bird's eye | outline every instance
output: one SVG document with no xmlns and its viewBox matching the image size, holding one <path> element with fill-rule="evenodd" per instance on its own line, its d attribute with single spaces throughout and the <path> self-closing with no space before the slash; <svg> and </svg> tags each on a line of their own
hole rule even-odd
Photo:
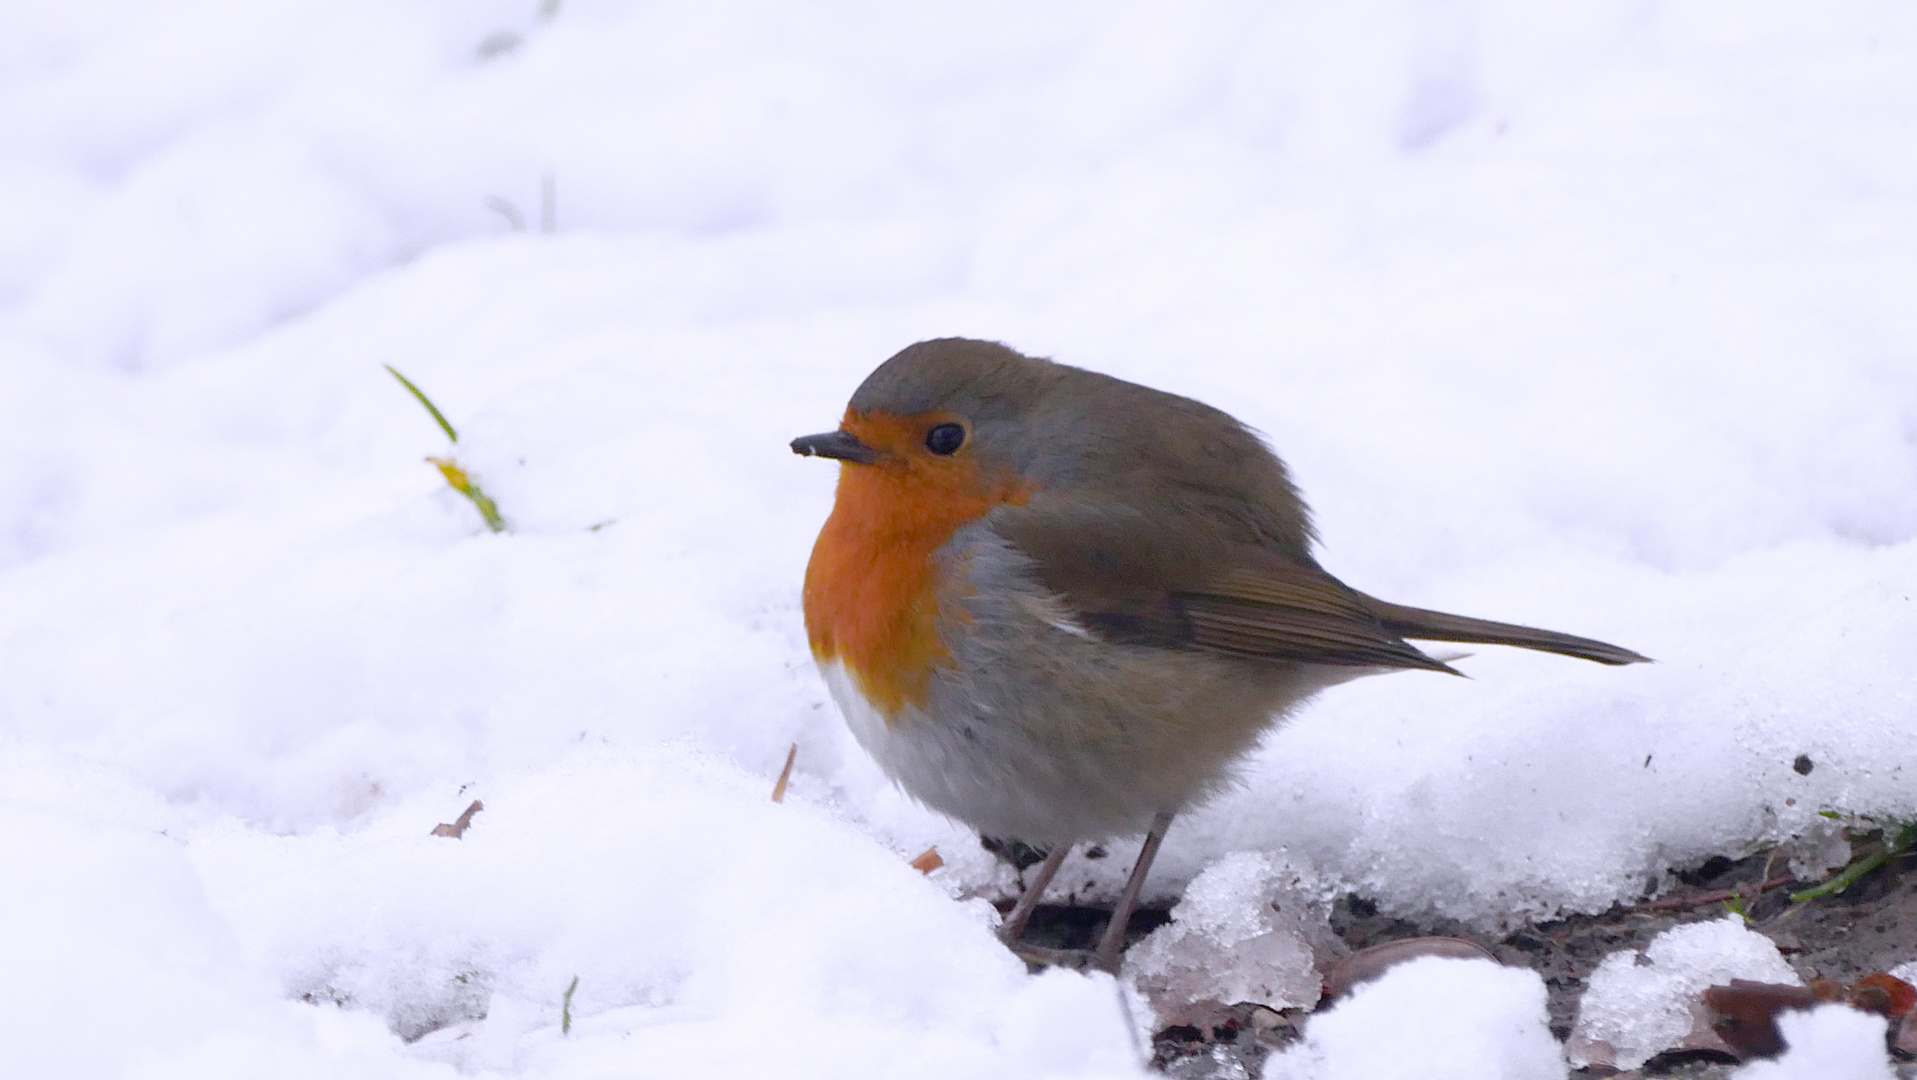
<svg viewBox="0 0 1917 1080">
<path fill-rule="evenodd" d="M 926 435 L 925 444 L 928 450 L 935 454 L 943 456 L 956 452 L 965 442 L 966 432 L 962 425 L 954 423 L 944 423 L 932 427 Z"/>
</svg>

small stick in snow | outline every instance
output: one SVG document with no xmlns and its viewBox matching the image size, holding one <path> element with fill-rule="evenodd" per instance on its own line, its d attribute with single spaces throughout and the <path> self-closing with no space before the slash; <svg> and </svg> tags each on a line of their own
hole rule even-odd
<svg viewBox="0 0 1917 1080">
<path fill-rule="evenodd" d="M 771 801 L 782 804 L 796 757 L 797 746 L 795 741 L 790 747 L 784 766 L 772 792 Z"/>
<path fill-rule="evenodd" d="M 512 232 L 523 232 L 526 228 L 525 218 L 518 208 L 506 199 L 495 196 L 486 199 L 484 203 L 485 207 L 501 215 L 507 222 Z"/>
<path fill-rule="evenodd" d="M 1758 883 L 1742 885 L 1727 889 L 1718 890 L 1687 897 L 1672 897 L 1637 905 L 1631 910 L 1640 911 L 1678 910 L 1704 906 L 1740 898 L 1754 898 L 1769 890 L 1794 883 L 1796 879 L 1790 875 L 1784 875 Z"/>
<path fill-rule="evenodd" d="M 927 875 L 944 865 L 944 861 L 937 851 L 936 847 L 932 847 L 910 861 L 909 865 Z"/>
<path fill-rule="evenodd" d="M 483 803 L 475 799 L 453 823 L 441 823 L 433 829 L 431 835 L 461 839 L 470 825 L 474 814 L 484 809 Z"/>
</svg>

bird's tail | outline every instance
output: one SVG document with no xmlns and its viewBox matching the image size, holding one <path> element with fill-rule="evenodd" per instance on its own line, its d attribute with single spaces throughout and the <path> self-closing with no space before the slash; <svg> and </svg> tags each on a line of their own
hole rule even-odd
<svg viewBox="0 0 1917 1080">
<path fill-rule="evenodd" d="M 1473 618 L 1390 603 L 1361 595 L 1362 602 L 1392 632 L 1403 638 L 1421 640 L 1499 644 L 1545 651 L 1611 665 L 1651 662 L 1649 658 L 1634 651 L 1600 641 L 1542 629 Z"/>
</svg>

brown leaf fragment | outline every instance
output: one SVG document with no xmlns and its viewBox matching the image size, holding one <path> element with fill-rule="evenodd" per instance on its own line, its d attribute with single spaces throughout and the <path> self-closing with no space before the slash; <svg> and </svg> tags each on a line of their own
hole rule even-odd
<svg viewBox="0 0 1917 1080">
<path fill-rule="evenodd" d="M 1213 998 L 1202 998 L 1195 1001 L 1178 1003 L 1158 1017 L 1162 1027 L 1154 1036 L 1155 1041 L 1168 1039 L 1203 1044 L 1219 1041 L 1220 1037 L 1233 1038 L 1240 1027 L 1237 1012 L 1234 1007 Z"/>
<path fill-rule="evenodd" d="M 464 833 L 470 825 L 474 814 L 484 809 L 483 803 L 475 799 L 453 823 L 441 823 L 433 829 L 431 835 L 461 839 Z"/>
<path fill-rule="evenodd" d="M 1712 1028 L 1740 1056 L 1745 1058 L 1775 1055 L 1784 1049 L 1785 1044 L 1775 1022 L 1776 1015 L 1782 1011 L 1807 1009 L 1841 995 L 1841 991 L 1833 984 L 1805 987 L 1765 983 L 1752 980 L 1732 979 L 1729 986 L 1712 986 L 1702 991 L 1703 1004 L 1719 1016 Z"/>
<path fill-rule="evenodd" d="M 1917 1023 L 1907 1016 L 1903 1021 L 1893 1023 L 1893 1036 L 1890 1041 L 1892 1051 L 1902 1055 L 1917 1057 Z"/>
<path fill-rule="evenodd" d="M 1861 977 L 1852 985 L 1846 999 L 1854 1007 L 1893 1019 L 1906 1016 L 1917 1008 L 1917 987 L 1886 973 L 1878 972 Z"/>
<path fill-rule="evenodd" d="M 771 798 L 774 803 L 782 803 L 786 793 L 790 777 L 796 758 L 797 745 L 795 741 L 790 747 L 782 771 L 775 784 Z"/>
<path fill-rule="evenodd" d="M 1488 950 L 1469 940 L 1453 937 L 1427 936 L 1391 941 L 1361 949 L 1343 958 L 1328 971 L 1324 978 L 1324 1004 L 1336 1000 L 1357 986 L 1380 977 L 1390 968 L 1407 961 L 1428 956 L 1465 959 L 1496 959 Z"/>
<path fill-rule="evenodd" d="M 1861 1010 L 1885 1016 L 1889 1023 L 1886 1036 L 1887 1048 L 1893 1052 L 1917 1056 L 1917 1021 L 1913 1021 L 1913 1013 L 1917 1011 L 1917 987 L 1886 973 L 1879 972 L 1863 976 L 1852 985 L 1846 997 L 1849 1004 Z"/>
<path fill-rule="evenodd" d="M 1700 994 L 1699 1000 L 1690 1002 L 1687 1011 L 1692 1022 L 1690 1031 L 1666 1051 L 1709 1051 L 1731 1059 L 1739 1058 L 1739 1053 L 1716 1031 L 1714 1024 L 1719 1016 L 1703 1004 Z"/>
<path fill-rule="evenodd" d="M 944 861 L 937 851 L 936 847 L 932 847 L 910 861 L 909 865 L 923 874 L 928 874 L 944 865 Z"/>
<path fill-rule="evenodd" d="M 1842 1003 L 1856 1009 L 1886 1017 L 1891 1023 L 1886 1035 L 1889 1049 L 1917 1053 L 1917 1026 L 1902 1023 L 1917 1007 L 1917 987 L 1880 971 L 1863 977 L 1848 987 L 1829 979 L 1814 980 L 1809 987 L 1795 987 L 1733 979 L 1730 986 L 1711 986 L 1700 995 L 1705 1006 L 1719 1015 L 1713 1029 L 1742 1057 L 1773 1056 L 1786 1047 L 1775 1023 L 1776 1014 L 1786 1010 L 1810 1008 L 1821 1003 Z"/>
<path fill-rule="evenodd" d="M 1844 1000 L 1846 992 L 1845 986 L 1835 980 L 1819 978 L 1811 980 L 1809 987 L 1816 996 L 1820 1002 L 1838 1002 Z"/>
</svg>

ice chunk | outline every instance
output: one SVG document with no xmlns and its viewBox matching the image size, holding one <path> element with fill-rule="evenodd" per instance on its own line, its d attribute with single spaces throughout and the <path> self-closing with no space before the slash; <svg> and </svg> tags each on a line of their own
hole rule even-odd
<svg viewBox="0 0 1917 1080">
<path fill-rule="evenodd" d="M 1710 1030 L 1700 998 L 1703 989 L 1737 978 L 1801 986 L 1801 981 L 1769 939 L 1748 929 L 1740 917 L 1730 916 L 1723 919 L 1677 927 L 1656 936 L 1641 954 L 1627 949 L 1607 955 L 1589 980 L 1566 1052 L 1573 1066 L 1605 1065 L 1625 1069 L 1637 1068 L 1654 1055 L 1683 1044 L 1695 1029 Z"/>
<path fill-rule="evenodd" d="M 1846 829 L 1840 822 L 1820 817 L 1813 819 L 1789 848 L 1791 855 L 1787 868 L 1800 881 L 1821 881 L 1852 860 L 1852 850 Z"/>
<path fill-rule="evenodd" d="M 1196 877 L 1172 912 L 1173 921 L 1130 949 L 1125 965 L 1133 983 L 1165 1021 L 1177 1022 L 1185 1007 L 1203 1001 L 1259 1003 L 1277 1009 L 1308 1007 L 1317 1003 L 1321 990 L 1318 955 L 1339 949 L 1327 922 L 1328 902 L 1315 874 L 1280 855 L 1237 851 L 1218 860 Z"/>
</svg>

